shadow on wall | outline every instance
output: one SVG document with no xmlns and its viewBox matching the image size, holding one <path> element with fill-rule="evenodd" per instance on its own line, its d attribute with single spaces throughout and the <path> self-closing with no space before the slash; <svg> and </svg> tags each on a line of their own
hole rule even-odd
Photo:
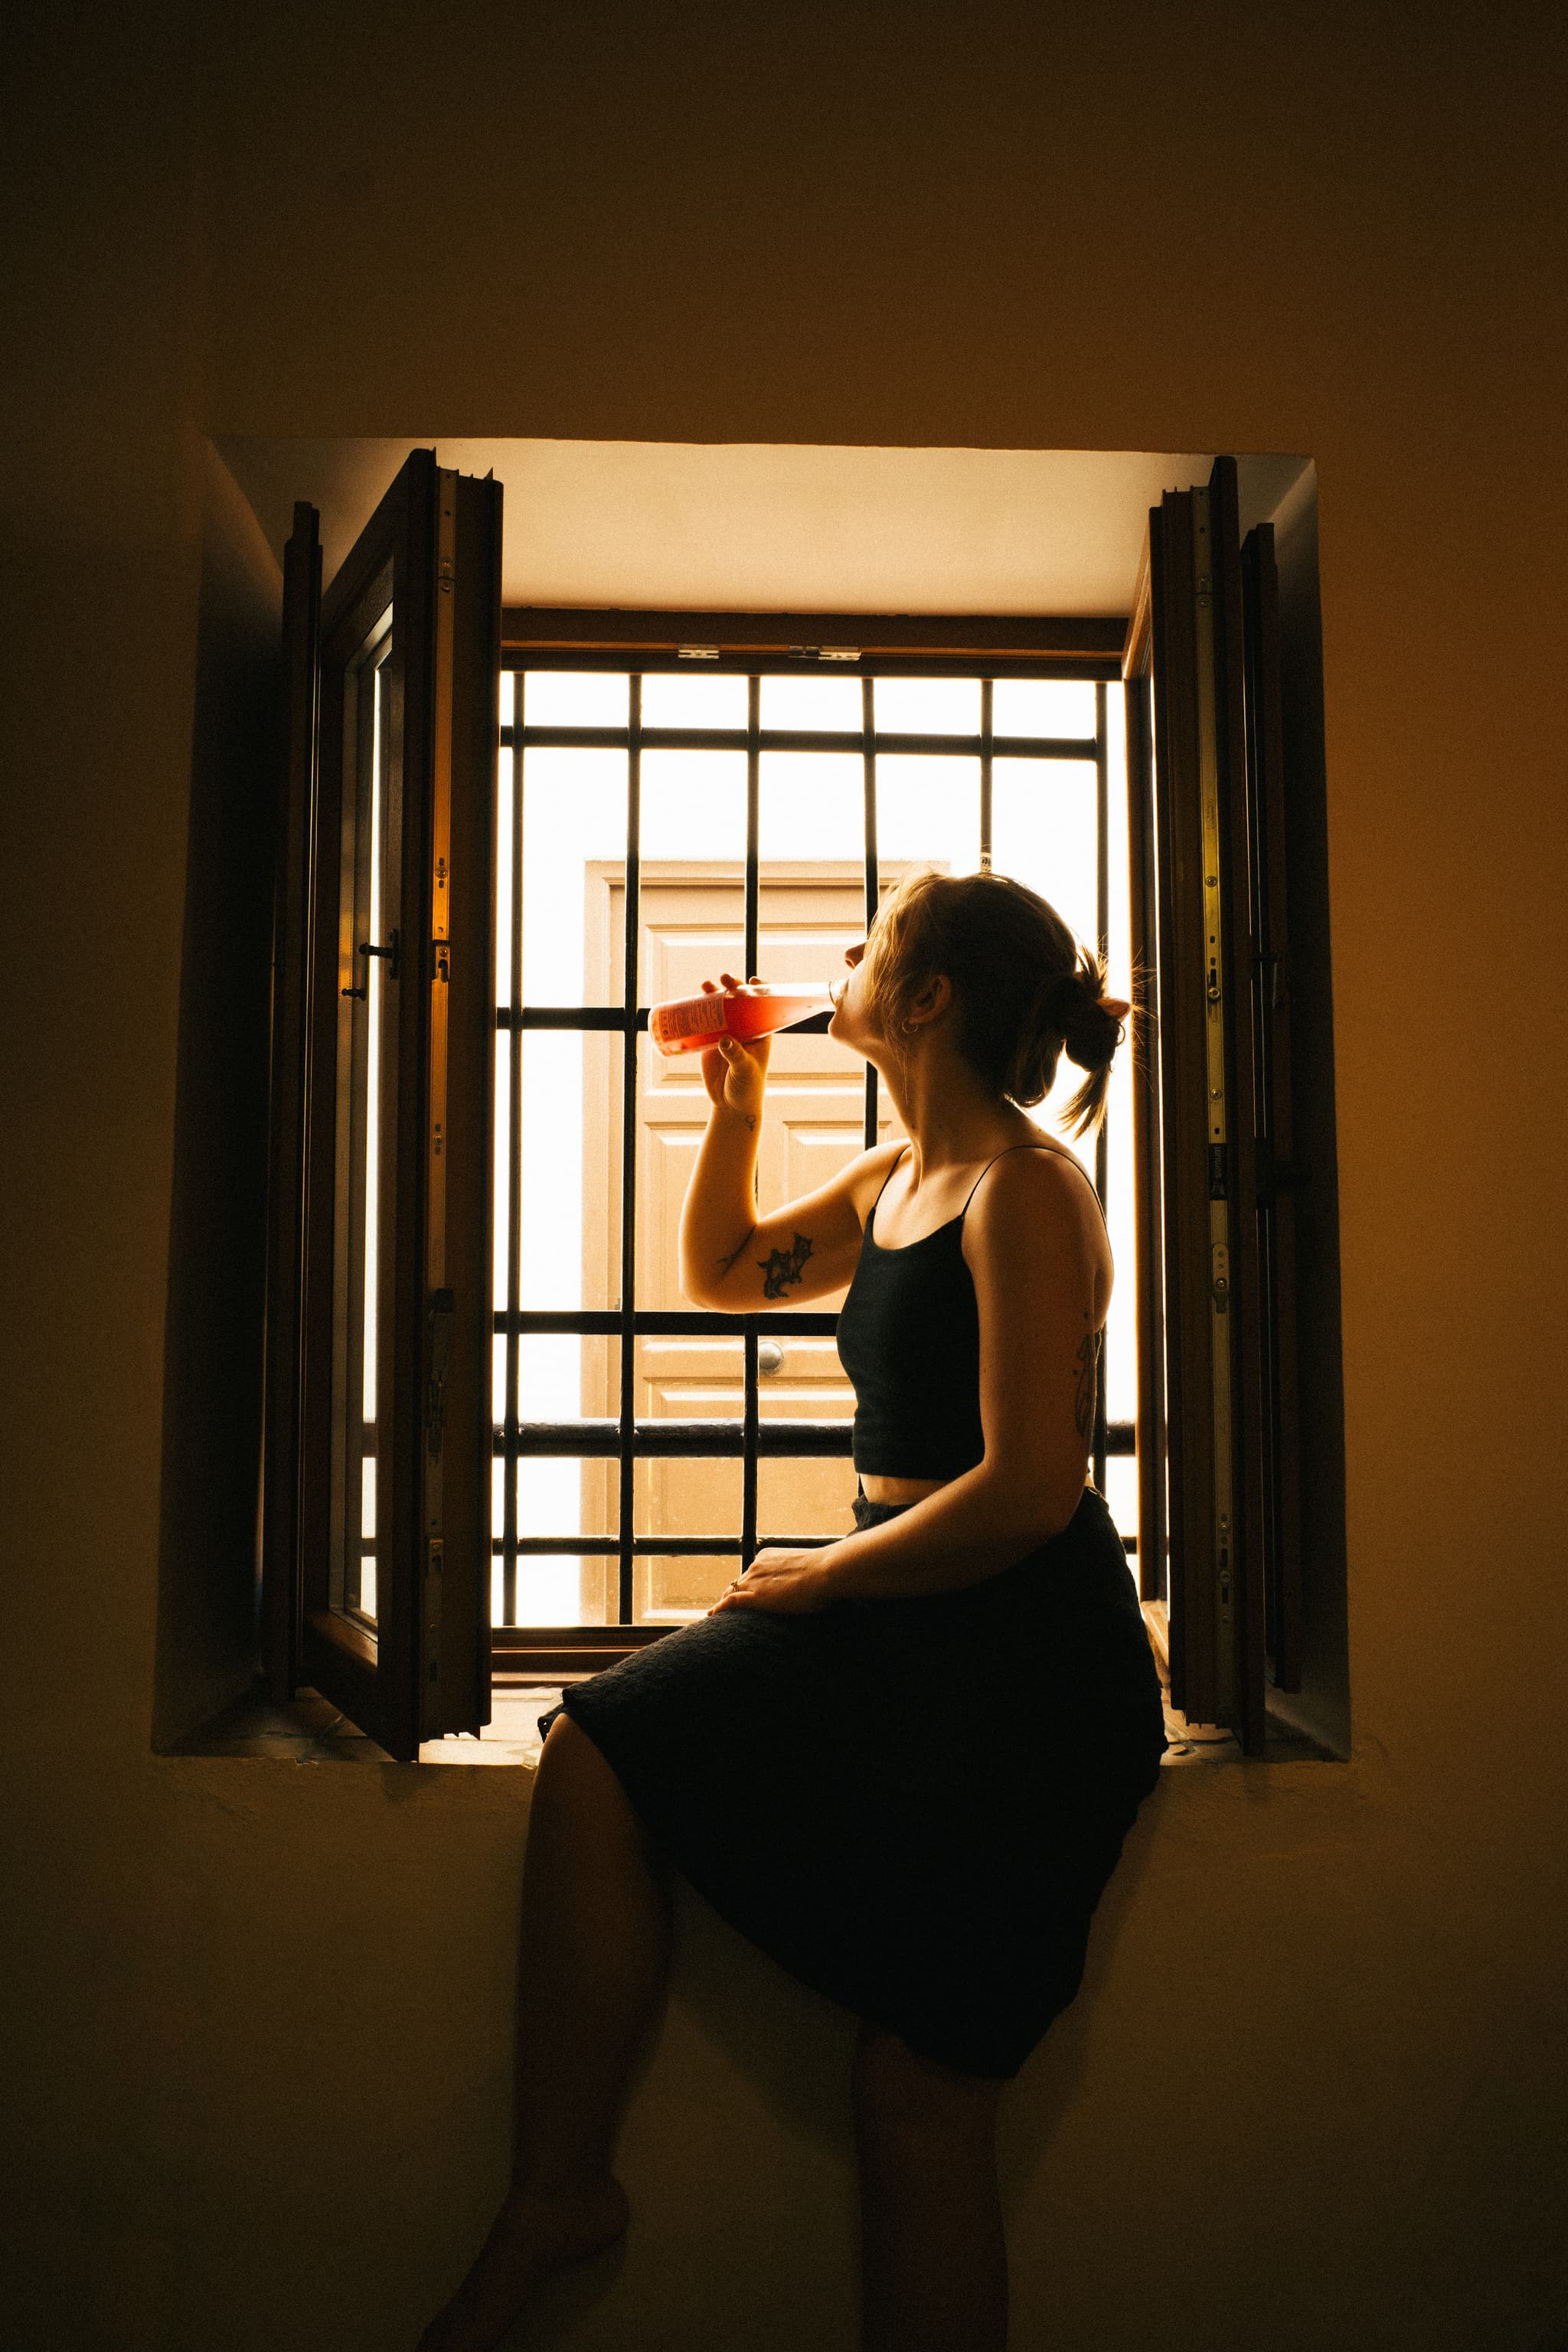
<svg viewBox="0 0 1568 2352">
<path fill-rule="evenodd" d="M 262 1392 L 271 942 L 281 572 L 229 471 L 208 444 L 205 450 L 204 507 L 180 996 L 164 1372 L 156 1664 L 152 1734 L 154 1749 L 166 1749 L 246 1689 L 258 1672 L 257 1589 Z"/>
</svg>

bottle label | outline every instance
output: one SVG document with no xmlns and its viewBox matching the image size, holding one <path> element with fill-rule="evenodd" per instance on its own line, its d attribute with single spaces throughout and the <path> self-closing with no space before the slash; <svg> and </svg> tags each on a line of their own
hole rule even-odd
<svg viewBox="0 0 1568 2352">
<path fill-rule="evenodd" d="M 726 1024 L 726 997 L 718 992 L 693 1000 L 660 1008 L 659 1034 L 673 1038 L 721 1032 Z"/>
</svg>

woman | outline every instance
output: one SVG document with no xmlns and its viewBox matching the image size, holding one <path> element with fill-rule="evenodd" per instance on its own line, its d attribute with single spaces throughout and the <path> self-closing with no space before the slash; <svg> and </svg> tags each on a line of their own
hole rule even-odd
<svg viewBox="0 0 1568 2352">
<path fill-rule="evenodd" d="M 910 1140 L 868 1150 L 818 1191 L 758 1220 L 752 1185 L 770 1045 L 726 1041 L 702 1056 L 711 1110 L 682 1213 L 681 1288 L 700 1307 L 740 1312 L 849 1289 L 839 1320 L 840 1356 L 857 1391 L 855 1533 L 817 1549 L 762 1550 L 706 1617 L 571 1690 L 549 1717 L 525 1857 L 514 2188 L 462 2291 L 424 2337 L 420 2352 L 475 2352 L 496 2342 L 537 2282 L 617 2237 L 628 2210 L 609 2167 L 623 2083 L 660 1990 L 668 1950 L 667 1866 L 673 1862 L 748 1938 L 860 2018 L 851 2084 L 861 2188 L 866 2352 L 1000 2352 L 1006 2332 L 1006 2263 L 994 2156 L 998 2095 L 1079 1986 L 1089 1917 L 1164 1748 L 1158 1683 L 1121 1544 L 1087 1471 L 1112 1263 L 1097 1198 L 1075 1158 L 1024 1115 L 1049 1091 L 1063 1048 L 1088 1075 L 1068 1108 L 1080 1133 L 1098 1121 L 1128 1005 L 1104 997 L 1102 970 L 1043 899 L 1005 877 L 918 872 L 881 906 L 865 945 L 850 948 L 828 1034 L 877 1066 Z"/>
</svg>

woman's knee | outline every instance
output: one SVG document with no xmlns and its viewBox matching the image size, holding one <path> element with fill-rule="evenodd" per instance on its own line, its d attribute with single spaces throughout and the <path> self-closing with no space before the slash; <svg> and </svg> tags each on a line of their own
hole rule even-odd
<svg viewBox="0 0 1568 2352">
<path fill-rule="evenodd" d="M 565 1833 L 591 1837 L 598 1848 L 606 1842 L 635 1846 L 647 1866 L 658 1875 L 658 1856 L 645 1825 L 634 1808 L 620 1778 L 592 1738 L 566 1714 L 555 1719 L 545 1738 L 536 1770 L 532 1804 L 543 1808 L 545 1818 L 561 1822 Z"/>
</svg>

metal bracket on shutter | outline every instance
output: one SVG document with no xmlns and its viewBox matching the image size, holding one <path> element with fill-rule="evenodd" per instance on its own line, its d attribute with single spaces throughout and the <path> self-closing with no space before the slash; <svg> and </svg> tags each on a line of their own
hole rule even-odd
<svg viewBox="0 0 1568 2352">
<path fill-rule="evenodd" d="M 445 1389 L 449 1354 L 455 1300 L 453 1291 L 448 1287 L 432 1293 L 428 1307 L 428 1375 L 426 1418 L 428 1433 L 428 1449 L 433 1458 L 440 1456 L 445 1407 Z"/>
</svg>

